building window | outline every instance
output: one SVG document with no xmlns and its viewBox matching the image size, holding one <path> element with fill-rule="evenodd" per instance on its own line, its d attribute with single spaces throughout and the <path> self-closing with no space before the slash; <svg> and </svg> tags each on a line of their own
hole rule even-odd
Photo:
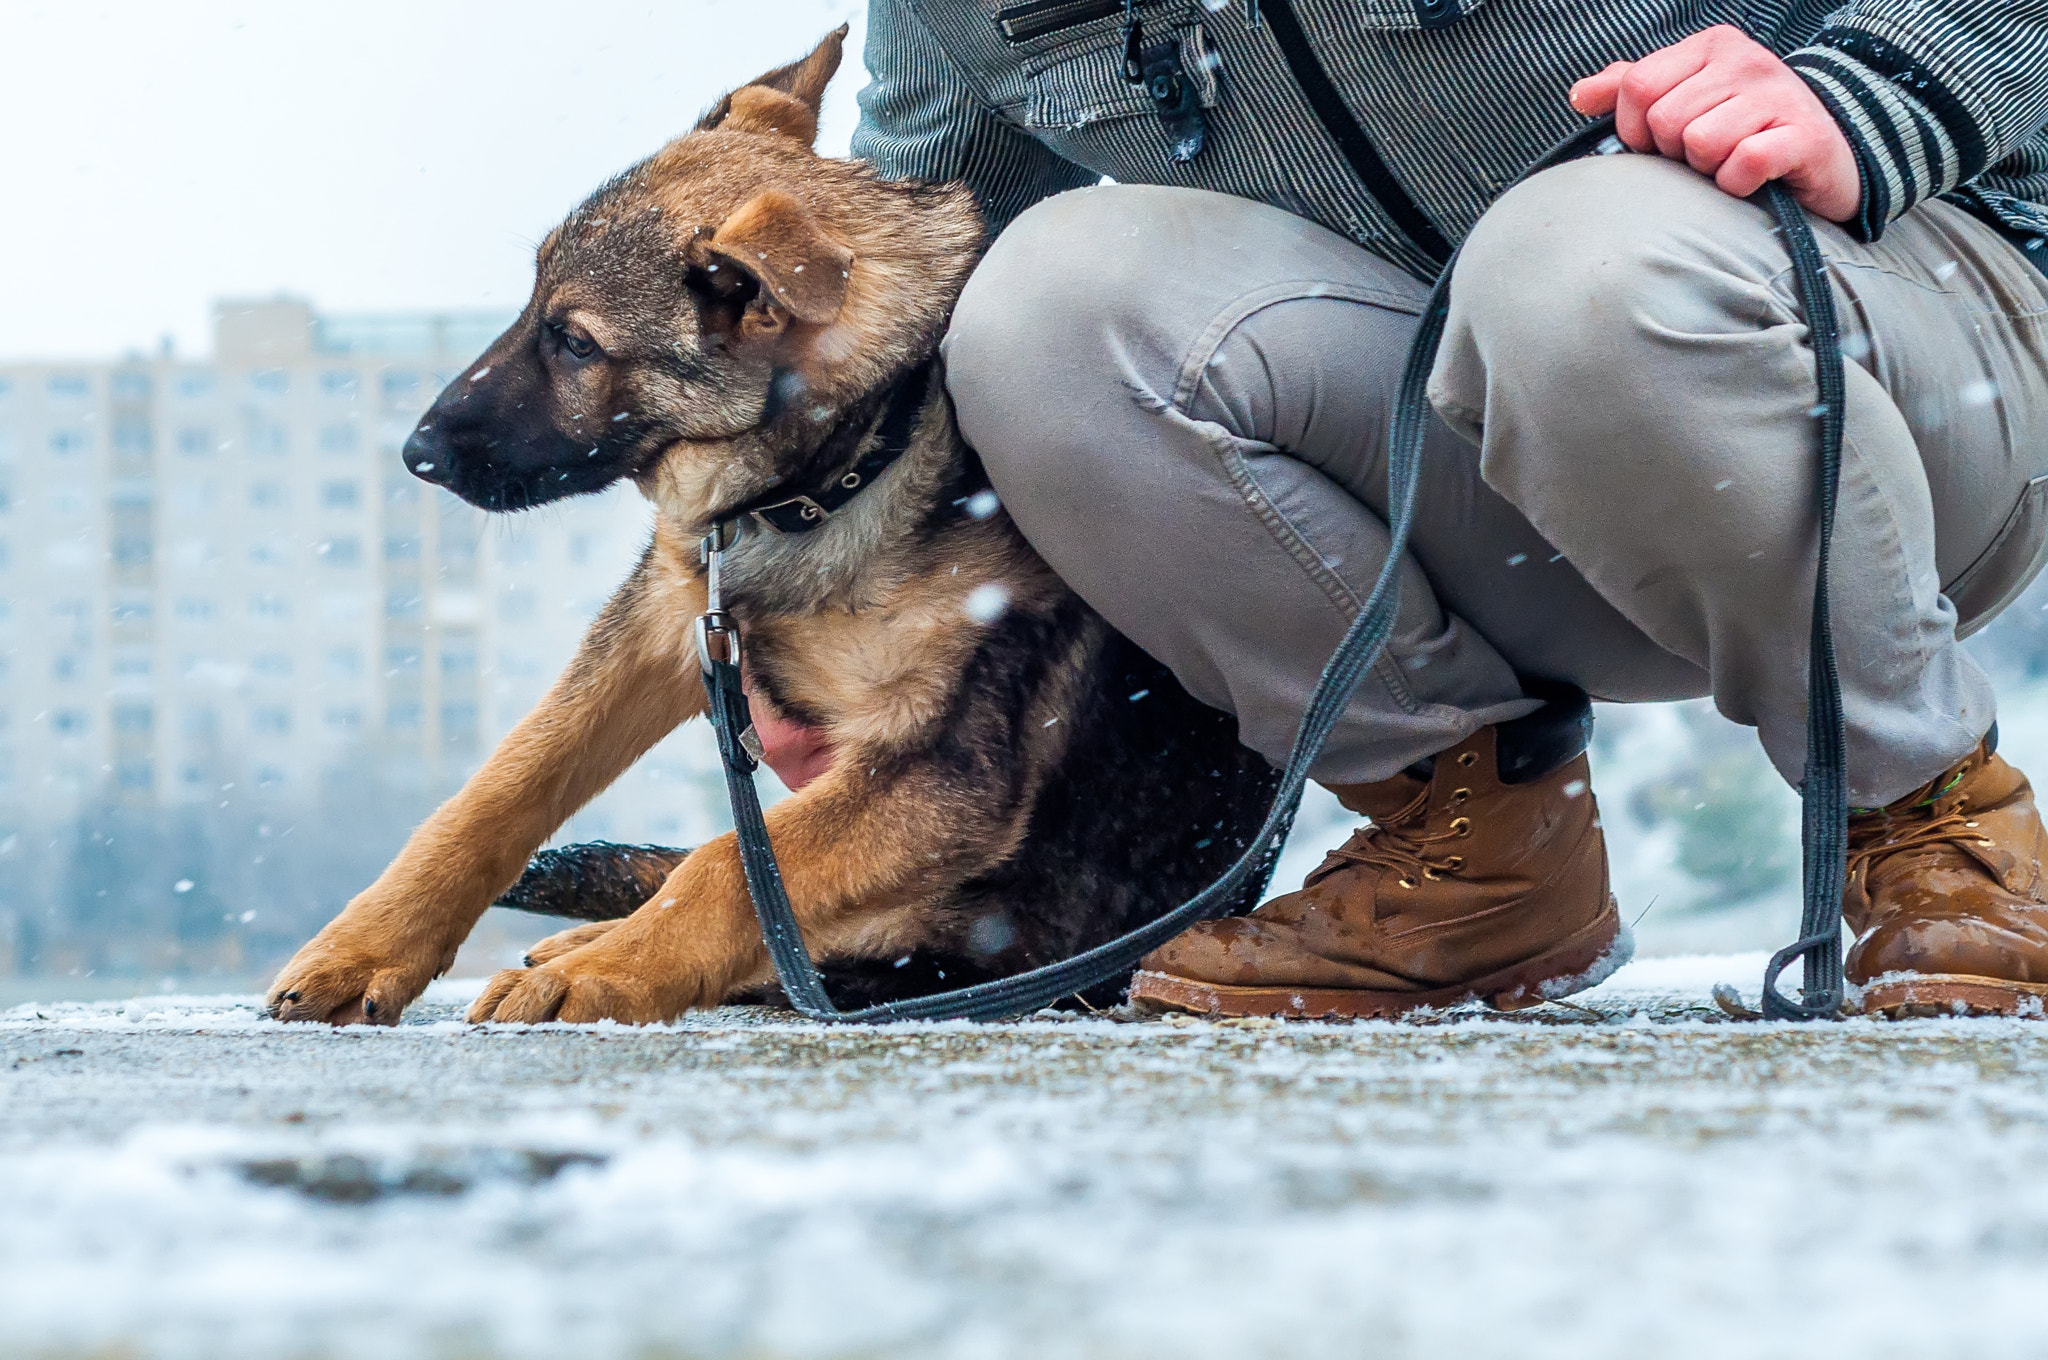
<svg viewBox="0 0 2048 1360">
<path fill-rule="evenodd" d="M 152 666 L 151 659 L 146 655 L 115 656 L 111 664 L 111 671 L 114 676 L 130 678 L 146 678 L 151 674 Z"/>
<path fill-rule="evenodd" d="M 414 371 L 402 369 L 391 369 L 382 374 L 382 392 L 387 403 L 397 404 L 409 402 L 415 399 L 419 384 L 419 375 Z"/>
<path fill-rule="evenodd" d="M 289 603 L 285 597 L 277 595 L 260 595 L 250 599 L 249 610 L 251 615 L 258 618 L 281 619 L 289 614 Z"/>
<path fill-rule="evenodd" d="M 345 370 L 329 370 L 322 373 L 320 381 L 322 392 L 332 397 L 352 398 L 357 394 L 358 378 L 356 372 Z"/>
<path fill-rule="evenodd" d="M 121 421 L 116 423 L 113 433 L 113 448 L 120 453 L 138 455 L 146 454 L 151 450 L 153 442 L 151 426 L 145 422 L 133 421 Z"/>
<path fill-rule="evenodd" d="M 83 735 L 89 728 L 89 715 L 82 710 L 72 709 L 60 709 L 51 714 L 51 726 L 57 733 L 68 736 Z"/>
<path fill-rule="evenodd" d="M 251 712 L 251 726 L 256 733 L 267 735 L 283 735 L 289 732 L 291 724 L 289 710 L 280 706 L 258 706 Z"/>
<path fill-rule="evenodd" d="M 249 550 L 249 558 L 252 563 L 265 566 L 280 566 L 285 564 L 289 557 L 288 546 L 282 541 L 274 538 L 253 543 Z"/>
<path fill-rule="evenodd" d="M 121 789 L 134 791 L 151 789 L 154 784 L 153 763 L 147 760 L 120 761 L 116 767 L 116 781 Z"/>
<path fill-rule="evenodd" d="M 114 623 L 121 624 L 148 622 L 153 616 L 153 605 L 148 599 L 123 599 L 113 602 L 110 609 L 110 615 Z"/>
<path fill-rule="evenodd" d="M 51 665 L 52 679 L 62 682 L 70 682 L 83 679 L 86 669 L 85 659 L 77 654 L 64 653 L 53 657 Z"/>
<path fill-rule="evenodd" d="M 284 369 L 270 369 L 253 372 L 249 378 L 249 385 L 253 391 L 267 395 L 281 395 L 289 389 L 289 375 Z"/>
<path fill-rule="evenodd" d="M 114 397 L 133 399 L 146 398 L 151 394 L 152 386 L 148 373 L 133 371 L 126 371 L 115 374 L 111 381 L 111 390 Z"/>
<path fill-rule="evenodd" d="M 212 600 L 198 597 L 181 597 L 175 602 L 174 613 L 177 618 L 185 620 L 204 620 L 213 618 L 215 614 L 215 607 Z"/>
<path fill-rule="evenodd" d="M 478 725 L 478 709 L 474 703 L 450 702 L 441 705 L 441 721 L 444 732 L 451 734 L 474 733 Z"/>
<path fill-rule="evenodd" d="M 285 488 L 281 482 L 255 482 L 249 486 L 249 500 L 252 507 L 262 509 L 273 509 L 282 508 L 286 502 Z"/>
<path fill-rule="evenodd" d="M 418 561 L 421 555 L 421 542 L 419 538 L 411 536 L 388 536 L 384 541 L 384 560 L 396 562 Z"/>
<path fill-rule="evenodd" d="M 323 484 L 321 492 L 322 503 L 326 508 L 352 510 L 359 507 L 361 499 L 359 482 L 351 481 L 330 481 Z"/>
<path fill-rule="evenodd" d="M 128 567 L 147 566 L 154 555 L 152 541 L 148 536 L 138 535 L 117 535 L 113 541 L 113 556 L 117 565 Z"/>
<path fill-rule="evenodd" d="M 292 664 L 289 655 L 278 652 L 261 652 L 252 657 L 252 670 L 259 675 L 276 678 L 288 677 L 292 672 Z"/>
<path fill-rule="evenodd" d="M 71 456 L 84 452 L 89 444 L 89 439 L 85 431 L 74 429 L 60 429 L 51 432 L 48 439 L 48 446 L 51 453 L 57 456 Z"/>
<path fill-rule="evenodd" d="M 386 726 L 393 731 L 417 731 L 422 725 L 423 716 L 421 705 L 413 702 L 398 702 L 388 705 L 386 716 Z"/>
<path fill-rule="evenodd" d="M 415 479 L 392 477 L 385 480 L 384 487 L 384 499 L 387 506 L 403 506 L 416 505 L 420 499 L 420 483 Z"/>
<path fill-rule="evenodd" d="M 213 737 L 217 733 L 219 725 L 217 713 L 213 709 L 205 707 L 187 707 L 181 714 L 180 725 L 183 732 L 187 737 L 204 739 Z"/>
<path fill-rule="evenodd" d="M 148 705 L 125 704 L 115 706 L 113 710 L 113 724 L 116 732 L 133 735 L 147 735 L 153 730 L 153 709 Z"/>
<path fill-rule="evenodd" d="M 324 425 L 320 430 L 318 442 L 320 450 L 325 453 L 342 454 L 354 452 L 359 444 L 358 429 L 352 422 L 337 422 Z"/>
<path fill-rule="evenodd" d="M 180 453 L 187 456 L 204 456 L 214 451 L 215 443 L 212 432 L 205 427 L 190 426 L 179 429 L 176 438 L 177 449 Z"/>
<path fill-rule="evenodd" d="M 326 727 L 331 731 L 353 733 L 360 729 L 362 716 L 360 708 L 350 707 L 330 707 L 325 711 L 324 720 Z"/>
<path fill-rule="evenodd" d="M 356 567 L 362 563 L 361 541 L 350 535 L 322 541 L 316 548 L 316 553 L 324 559 L 328 565 L 339 567 Z"/>
<path fill-rule="evenodd" d="M 211 373 L 203 371 L 188 371 L 180 374 L 176 379 L 175 386 L 178 397 L 189 399 L 201 397 L 213 392 L 214 387 L 214 379 Z"/>
<path fill-rule="evenodd" d="M 394 590 L 387 592 L 384 612 L 386 619 L 412 620 L 420 617 L 423 607 L 423 598 L 418 592 Z"/>
<path fill-rule="evenodd" d="M 280 766 L 264 765 L 256 768 L 255 781 L 260 788 L 270 788 L 282 786 L 286 781 L 286 773 Z"/>
<path fill-rule="evenodd" d="M 517 622 L 529 620 L 534 617 L 537 607 L 535 592 L 529 589 L 508 589 L 502 595 L 499 607 L 500 619 L 509 622 Z"/>
<path fill-rule="evenodd" d="M 329 675 L 336 678 L 354 678 L 360 676 L 362 669 L 362 658 L 359 650 L 352 647 L 330 648 L 326 654 L 326 668 Z"/>
<path fill-rule="evenodd" d="M 444 649 L 440 657 L 442 675 L 451 676 L 463 676 L 474 675 L 477 670 L 477 656 L 473 649 L 464 647 Z"/>
<path fill-rule="evenodd" d="M 387 648 L 386 659 L 389 674 L 393 676 L 409 673 L 416 673 L 421 669 L 423 651 L 417 646 L 398 645 Z"/>
<path fill-rule="evenodd" d="M 281 456 L 287 453 L 289 444 L 287 430 L 282 424 L 252 418 L 248 423 L 248 442 L 251 452 L 260 455 Z"/>
<path fill-rule="evenodd" d="M 47 393 L 54 398 L 77 399 L 87 397 L 90 391 L 90 382 L 84 375 L 68 374 L 51 374 L 47 381 Z"/>
</svg>

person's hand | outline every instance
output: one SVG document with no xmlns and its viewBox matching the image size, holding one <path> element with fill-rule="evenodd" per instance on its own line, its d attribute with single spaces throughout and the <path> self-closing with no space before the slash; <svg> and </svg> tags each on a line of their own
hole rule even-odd
<svg viewBox="0 0 2048 1360">
<path fill-rule="evenodd" d="M 1702 31 L 1634 62 L 1618 62 L 1574 85 L 1569 96 L 1574 109 L 1591 116 L 1616 114 L 1618 136 L 1633 149 L 1684 161 L 1733 196 L 1748 197 L 1772 179 L 1783 179 L 1801 205 L 1818 216 L 1837 222 L 1854 217 L 1861 204 L 1861 184 L 1854 152 L 1836 120 L 1806 82 L 1771 51 L 1733 26 L 1722 25 Z"/>
</svg>

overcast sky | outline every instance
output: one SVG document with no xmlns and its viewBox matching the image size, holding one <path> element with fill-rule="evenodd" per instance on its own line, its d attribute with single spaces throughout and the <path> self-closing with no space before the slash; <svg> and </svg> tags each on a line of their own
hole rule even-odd
<svg viewBox="0 0 2048 1360">
<path fill-rule="evenodd" d="M 842 19 L 856 22 L 848 60 L 829 95 L 821 146 L 843 153 L 855 119 L 861 0 L 508 0 L 463 4 L 434 0 L 131 1 L 119 4 L 0 1 L 0 359 L 109 356 L 172 336 L 182 352 L 205 352 L 214 298 L 292 292 L 327 310 L 519 306 L 530 284 L 532 243 L 601 180 L 679 133 L 724 90 L 801 54 Z"/>
</svg>

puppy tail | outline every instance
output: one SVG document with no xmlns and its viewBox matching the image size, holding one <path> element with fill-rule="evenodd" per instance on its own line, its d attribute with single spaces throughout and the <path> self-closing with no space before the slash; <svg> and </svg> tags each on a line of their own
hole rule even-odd
<svg viewBox="0 0 2048 1360">
<path fill-rule="evenodd" d="M 535 855 L 516 884 L 492 905 L 535 913 L 591 921 L 613 920 L 628 916 L 651 898 L 671 871 L 691 853 L 688 849 L 596 842 L 543 850 Z"/>
</svg>

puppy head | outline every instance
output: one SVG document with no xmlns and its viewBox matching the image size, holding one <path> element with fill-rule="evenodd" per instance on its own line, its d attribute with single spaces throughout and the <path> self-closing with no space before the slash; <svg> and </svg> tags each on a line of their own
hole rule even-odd
<svg viewBox="0 0 2048 1360">
<path fill-rule="evenodd" d="M 697 504 L 677 508 L 688 519 L 775 480 L 776 451 L 810 447 L 845 407 L 934 346 L 981 239 L 980 222 L 964 189 L 883 182 L 862 164 L 819 157 L 813 149 L 822 94 L 840 61 L 844 26 L 805 58 L 728 94 L 687 134 L 599 189 L 547 237 L 539 250 L 534 291 L 519 319 L 435 402 L 404 447 L 409 468 L 485 509 L 517 509 L 601 488 L 622 477 Z"/>
</svg>

